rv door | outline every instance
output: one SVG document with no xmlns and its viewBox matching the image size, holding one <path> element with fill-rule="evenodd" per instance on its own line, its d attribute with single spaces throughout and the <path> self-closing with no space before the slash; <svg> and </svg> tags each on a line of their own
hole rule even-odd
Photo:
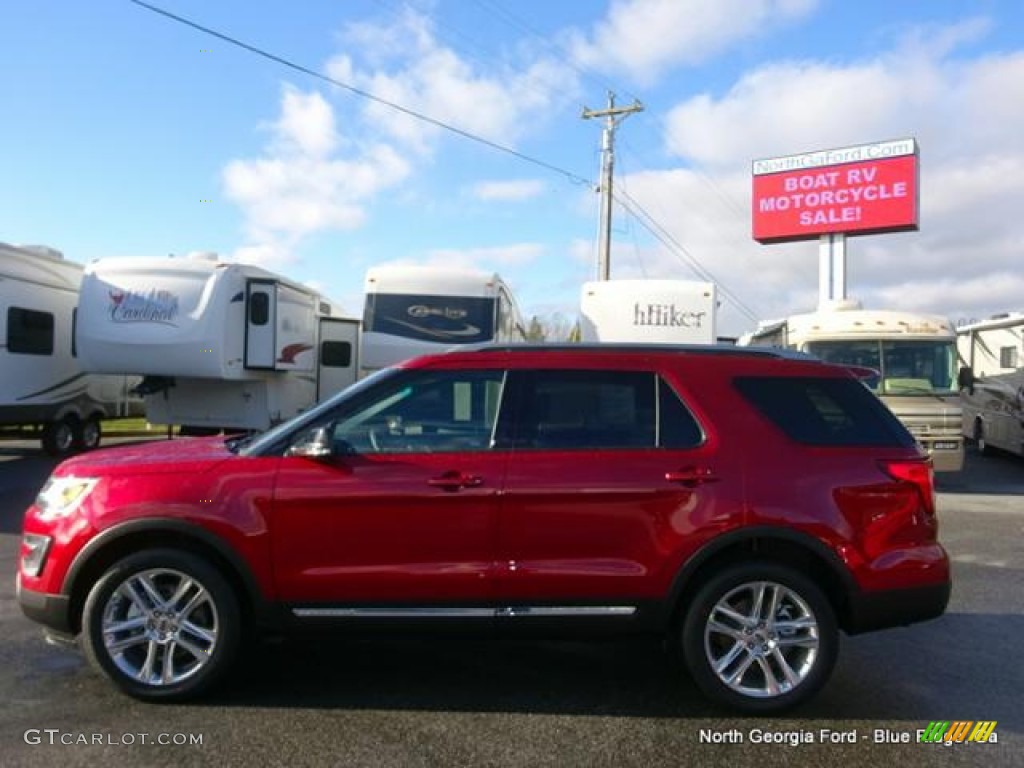
<svg viewBox="0 0 1024 768">
<path fill-rule="evenodd" d="M 356 380 L 359 368 L 358 352 L 360 321 L 352 319 L 321 318 L 319 340 L 317 378 L 317 398 L 318 402 L 353 384 Z"/>
<path fill-rule="evenodd" d="M 248 369 L 273 369 L 275 364 L 276 332 L 277 284 L 273 281 L 252 279 L 247 281 L 246 304 L 246 327 L 244 367 Z"/>
</svg>

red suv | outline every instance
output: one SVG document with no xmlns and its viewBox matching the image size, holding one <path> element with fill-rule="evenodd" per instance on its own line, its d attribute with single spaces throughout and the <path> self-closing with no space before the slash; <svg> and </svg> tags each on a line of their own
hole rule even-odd
<svg viewBox="0 0 1024 768">
<path fill-rule="evenodd" d="M 938 542 L 931 464 L 907 431 L 849 370 L 794 353 L 718 347 L 573 346 L 483 347 L 427 357 L 375 375 L 306 413 L 255 438 L 188 438 L 91 452 L 59 465 L 26 515 L 17 589 L 24 613 L 58 633 L 78 636 L 89 660 L 130 695 L 155 700 L 181 699 L 204 691 L 224 674 L 243 638 L 261 630 L 309 625 L 390 628 L 443 624 L 464 629 L 660 633 L 677 646 L 695 683 L 711 697 L 750 712 L 774 712 L 802 701 L 822 687 L 835 663 L 840 628 L 850 634 L 931 619 L 943 613 L 950 593 L 949 559 Z"/>
</svg>

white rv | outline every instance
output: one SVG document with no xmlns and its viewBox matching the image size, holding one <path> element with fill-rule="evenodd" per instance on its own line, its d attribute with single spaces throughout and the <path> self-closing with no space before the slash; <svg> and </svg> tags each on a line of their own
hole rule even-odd
<svg viewBox="0 0 1024 768">
<path fill-rule="evenodd" d="M 76 355 L 73 330 L 77 300 L 83 269 L 81 265 L 65 260 L 60 252 L 43 246 L 13 246 L 0 243 L 0 426 L 40 432 L 44 450 L 54 455 L 62 455 L 77 449 L 91 449 L 101 442 L 101 419 L 141 413 L 141 402 L 128 391 L 137 383 L 122 376 L 98 376 L 85 374 Z"/>
<path fill-rule="evenodd" d="M 857 302 L 844 301 L 812 313 L 793 315 L 783 320 L 764 323 L 754 332 L 740 338 L 739 345 L 788 347 L 814 355 L 826 361 L 872 369 L 877 375 L 865 381 L 931 455 L 935 471 L 960 471 L 963 465 L 962 411 L 957 390 L 956 332 L 948 319 L 941 316 L 882 310 L 863 310 Z"/>
<path fill-rule="evenodd" d="M 980 453 L 988 453 L 991 448 L 998 448 L 1024 457 L 1024 314 L 1014 313 L 995 317 L 988 320 L 959 327 L 957 331 L 960 362 L 962 366 L 960 380 L 963 411 L 963 432 L 966 438 L 974 440 Z"/>
<path fill-rule="evenodd" d="M 358 369 L 359 321 L 337 316 L 333 305 L 310 288 L 255 266 L 219 261 L 215 254 L 199 253 L 187 257 L 100 259 L 88 265 L 82 282 L 77 329 L 78 350 L 83 364 L 90 371 L 144 375 L 139 391 L 144 395 L 147 419 L 152 423 L 210 429 L 262 430 L 293 416 L 355 381 Z"/>
<path fill-rule="evenodd" d="M 524 326 L 511 289 L 498 274 L 470 268 L 396 265 L 385 265 L 371 268 L 366 272 L 362 344 L 362 366 L 367 373 L 391 366 L 416 356 L 445 350 L 458 345 L 492 342 L 517 342 L 526 340 Z"/>
<path fill-rule="evenodd" d="M 714 283 L 682 280 L 639 280 L 590 281 L 583 285 L 580 303 L 582 342 L 621 342 L 695 344 L 716 343 L 716 291 Z"/>
</svg>

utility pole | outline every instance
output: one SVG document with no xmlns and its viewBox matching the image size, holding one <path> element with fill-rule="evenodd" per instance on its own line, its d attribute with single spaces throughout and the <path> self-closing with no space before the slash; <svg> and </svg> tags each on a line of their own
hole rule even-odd
<svg viewBox="0 0 1024 768">
<path fill-rule="evenodd" d="M 590 110 L 584 107 L 582 114 L 582 119 L 605 117 L 605 123 L 602 136 L 602 161 L 601 180 L 599 190 L 601 194 L 600 217 L 600 234 L 598 258 L 598 279 L 604 281 L 610 278 L 610 254 L 614 160 L 614 134 L 619 123 L 632 113 L 642 111 L 644 106 L 636 99 L 632 105 L 625 107 L 615 107 L 615 93 L 608 91 L 608 108 L 601 110 Z"/>
</svg>

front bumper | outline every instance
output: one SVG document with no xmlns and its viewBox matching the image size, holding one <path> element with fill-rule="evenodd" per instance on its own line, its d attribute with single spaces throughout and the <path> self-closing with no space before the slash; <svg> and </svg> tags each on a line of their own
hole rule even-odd
<svg viewBox="0 0 1024 768">
<path fill-rule="evenodd" d="M 867 592 L 861 591 L 849 596 L 849 607 L 844 628 L 849 635 L 887 628 L 907 625 L 936 618 L 945 612 L 951 593 L 951 581 L 902 589 Z"/>
<path fill-rule="evenodd" d="M 69 596 L 48 594 L 27 589 L 23 587 L 19 573 L 16 584 L 16 596 L 22 610 L 26 617 L 58 633 L 67 635 L 74 634 L 71 624 L 70 609 L 70 600 Z"/>
</svg>

